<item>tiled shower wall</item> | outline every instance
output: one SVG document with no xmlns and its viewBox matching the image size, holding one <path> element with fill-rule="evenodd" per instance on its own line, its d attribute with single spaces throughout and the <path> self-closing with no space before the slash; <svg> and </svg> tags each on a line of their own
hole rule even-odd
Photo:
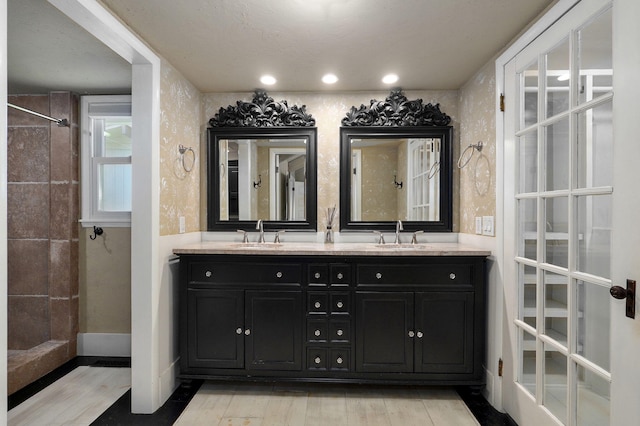
<svg viewBox="0 0 640 426">
<path fill-rule="evenodd" d="M 14 352 L 31 349 L 38 346 L 55 348 L 37 362 L 43 369 L 50 371 L 75 356 L 78 327 L 78 225 L 79 199 L 78 154 L 78 97 L 68 92 L 53 92 L 48 95 L 29 95 L 9 96 L 8 102 L 57 118 L 68 118 L 71 127 L 60 127 L 50 121 L 10 108 L 8 119 L 8 290 L 8 349 Z M 21 381 L 19 377 L 10 377 L 10 387 Z"/>
</svg>

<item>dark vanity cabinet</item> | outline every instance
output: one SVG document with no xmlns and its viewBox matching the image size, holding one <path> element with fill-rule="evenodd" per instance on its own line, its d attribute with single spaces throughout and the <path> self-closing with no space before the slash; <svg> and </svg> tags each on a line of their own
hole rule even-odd
<svg viewBox="0 0 640 426">
<path fill-rule="evenodd" d="M 315 256 L 217 255 L 181 255 L 180 317 L 181 378 L 202 378 L 239 377 L 361 382 L 388 382 L 480 385 L 483 381 L 482 363 L 485 335 L 485 256 L 356 256 L 336 257 Z"/>
</svg>

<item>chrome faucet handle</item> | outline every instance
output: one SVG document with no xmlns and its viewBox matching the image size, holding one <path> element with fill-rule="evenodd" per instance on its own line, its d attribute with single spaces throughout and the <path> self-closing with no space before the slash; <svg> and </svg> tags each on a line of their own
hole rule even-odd
<svg viewBox="0 0 640 426">
<path fill-rule="evenodd" d="M 265 243 L 264 230 L 263 223 L 262 219 L 258 219 L 256 225 L 256 230 L 258 230 L 260 234 L 259 237 L 259 243 Z"/>
<path fill-rule="evenodd" d="M 423 230 L 419 230 L 414 232 L 412 237 L 411 244 L 417 244 L 417 235 L 420 234 L 424 233 L 424 231 Z"/>
<path fill-rule="evenodd" d="M 243 243 L 248 243 L 249 241 L 248 236 L 248 232 L 243 230 L 237 230 L 238 233 L 243 233 Z"/>
<path fill-rule="evenodd" d="M 403 229 L 403 225 L 401 220 L 396 221 L 395 239 L 394 243 L 396 244 L 400 244 L 400 231 L 404 230 Z"/>
<path fill-rule="evenodd" d="M 283 230 L 279 230 L 281 231 L 276 231 L 274 241 L 274 243 L 280 243 L 280 235 L 286 231 Z"/>
<path fill-rule="evenodd" d="M 379 236 L 378 244 L 385 244 L 384 236 L 382 232 L 380 231 L 374 231 L 376 230 L 372 231 Z"/>
</svg>

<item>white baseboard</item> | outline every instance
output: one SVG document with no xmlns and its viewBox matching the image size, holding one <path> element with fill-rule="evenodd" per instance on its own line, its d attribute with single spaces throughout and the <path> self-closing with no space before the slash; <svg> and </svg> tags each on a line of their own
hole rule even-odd
<svg viewBox="0 0 640 426">
<path fill-rule="evenodd" d="M 131 335 L 123 333 L 78 333 L 77 346 L 77 356 L 100 356 L 123 357 L 131 357 Z"/>
</svg>

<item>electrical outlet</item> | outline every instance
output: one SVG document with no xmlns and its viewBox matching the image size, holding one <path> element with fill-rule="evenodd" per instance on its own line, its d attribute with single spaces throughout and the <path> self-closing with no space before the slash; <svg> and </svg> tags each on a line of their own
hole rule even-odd
<svg viewBox="0 0 640 426">
<path fill-rule="evenodd" d="M 482 217 L 475 217 L 475 233 L 479 235 L 482 235 L 483 231 Z"/>
<path fill-rule="evenodd" d="M 186 232 L 186 221 L 184 216 L 180 216 L 179 219 L 179 233 L 181 233 L 181 234 Z"/>
<path fill-rule="evenodd" d="M 494 217 L 492 216 L 483 216 L 482 219 L 482 235 L 489 236 L 494 236 Z"/>
</svg>

